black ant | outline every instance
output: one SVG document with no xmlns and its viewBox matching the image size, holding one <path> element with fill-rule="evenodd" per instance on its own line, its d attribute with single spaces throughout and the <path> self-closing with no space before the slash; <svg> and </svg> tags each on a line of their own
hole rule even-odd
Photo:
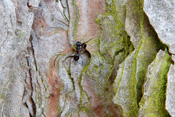
<svg viewBox="0 0 175 117">
<path fill-rule="evenodd" d="M 67 56 L 69 57 L 73 57 L 74 59 L 74 61 L 78 61 L 81 53 L 85 52 L 90 58 L 91 56 L 91 55 L 89 51 L 87 49 L 86 51 L 87 44 L 85 44 L 94 38 L 92 38 L 87 41 L 83 43 L 79 42 L 81 41 L 76 42 L 76 53 L 72 56 Z"/>
<path fill-rule="evenodd" d="M 79 55 L 81 51 L 85 51 L 87 46 L 87 44 L 86 43 L 82 43 L 78 41 L 76 44 L 76 52 L 74 56 L 74 60 L 76 61 L 80 59 L 79 58 L 80 55 Z"/>
</svg>

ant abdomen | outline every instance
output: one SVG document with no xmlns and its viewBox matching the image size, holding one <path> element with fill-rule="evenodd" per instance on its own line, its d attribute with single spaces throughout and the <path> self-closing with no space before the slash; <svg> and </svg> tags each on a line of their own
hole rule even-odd
<svg viewBox="0 0 175 117">
<path fill-rule="evenodd" d="M 79 54 L 77 52 L 74 56 L 74 60 L 76 61 L 79 60 Z"/>
</svg>

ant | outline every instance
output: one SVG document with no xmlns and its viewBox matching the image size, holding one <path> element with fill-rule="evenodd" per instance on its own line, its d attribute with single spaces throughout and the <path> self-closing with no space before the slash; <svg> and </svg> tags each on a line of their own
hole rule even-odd
<svg viewBox="0 0 175 117">
<path fill-rule="evenodd" d="M 77 61 L 79 60 L 79 56 L 81 55 L 79 55 L 80 53 L 80 52 L 85 50 L 86 51 L 87 44 L 86 43 L 82 43 L 78 41 L 76 44 L 76 52 L 74 56 L 74 60 Z"/>
<path fill-rule="evenodd" d="M 92 38 L 87 41 L 83 43 L 82 43 L 79 41 L 76 42 L 76 53 L 72 56 L 67 56 L 69 57 L 73 57 L 74 59 L 74 61 L 78 61 L 80 57 L 80 54 L 84 52 L 90 57 L 91 57 L 91 56 L 90 52 L 86 49 L 87 45 L 86 43 L 95 38 Z"/>
</svg>

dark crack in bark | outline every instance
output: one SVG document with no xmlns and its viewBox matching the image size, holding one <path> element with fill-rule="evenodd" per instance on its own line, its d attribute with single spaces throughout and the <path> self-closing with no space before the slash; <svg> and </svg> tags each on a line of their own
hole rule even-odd
<svg viewBox="0 0 175 117">
<path fill-rule="evenodd" d="M 29 84 L 26 83 L 28 82 L 24 82 L 28 85 L 29 85 L 30 91 L 31 89 L 30 98 L 29 96 L 30 103 L 32 107 L 32 113 L 30 113 L 30 117 L 35 117 L 36 115 L 36 106 L 34 101 L 32 97 L 33 93 L 33 88 L 32 81 L 32 77 L 30 65 L 29 60 L 30 59 L 26 58 L 27 62 L 27 65 L 29 68 L 28 72 L 29 76 Z M 28 104 L 26 102 L 26 104 L 28 108 Z"/>
<path fill-rule="evenodd" d="M 35 56 L 35 54 L 32 41 L 33 40 L 33 36 L 31 34 L 29 40 L 30 41 L 32 54 L 34 59 L 34 63 L 35 65 L 36 71 L 38 71 L 37 64 Z"/>
<path fill-rule="evenodd" d="M 30 62 L 31 62 L 29 57 L 26 57 L 26 61 L 28 69 L 26 75 L 26 77 L 24 81 L 25 81 L 25 87 L 23 99 L 24 101 L 24 105 L 28 108 L 30 117 L 35 117 L 36 115 L 36 105 L 34 100 L 32 96 L 33 96 L 34 89 L 33 87 L 32 74 Z M 29 40 L 29 41 L 31 45 L 32 46 L 27 48 L 28 53 L 31 53 L 33 57 L 34 60 L 35 70 L 38 71 L 37 64 L 36 62 L 34 50 L 32 40 L 33 38 L 31 34 Z M 26 98 L 28 99 L 25 99 Z"/>
</svg>

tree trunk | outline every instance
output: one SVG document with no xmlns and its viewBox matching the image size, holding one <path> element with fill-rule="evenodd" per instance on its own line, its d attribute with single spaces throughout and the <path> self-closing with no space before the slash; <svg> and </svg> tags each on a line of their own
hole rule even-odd
<svg viewBox="0 0 175 117">
<path fill-rule="evenodd" d="M 175 116 L 175 94 L 173 94 L 175 88 L 174 71 L 175 67 L 173 63 L 175 51 L 174 47 L 175 43 L 174 38 L 175 20 L 173 11 L 175 7 L 175 2 L 170 0 L 166 1 L 160 0 L 69 0 L 0 0 L 1 17 L 0 22 L 0 35 L 1 33 L 0 45 L 0 116 L 5 117 L 59 117 L 57 116 L 66 117 L 70 116 L 75 117 L 93 117 L 97 116 L 102 117 L 108 116 L 119 117 L 143 117 L 157 116 L 155 117 Z M 78 40 L 81 44 L 77 45 Z"/>
</svg>

